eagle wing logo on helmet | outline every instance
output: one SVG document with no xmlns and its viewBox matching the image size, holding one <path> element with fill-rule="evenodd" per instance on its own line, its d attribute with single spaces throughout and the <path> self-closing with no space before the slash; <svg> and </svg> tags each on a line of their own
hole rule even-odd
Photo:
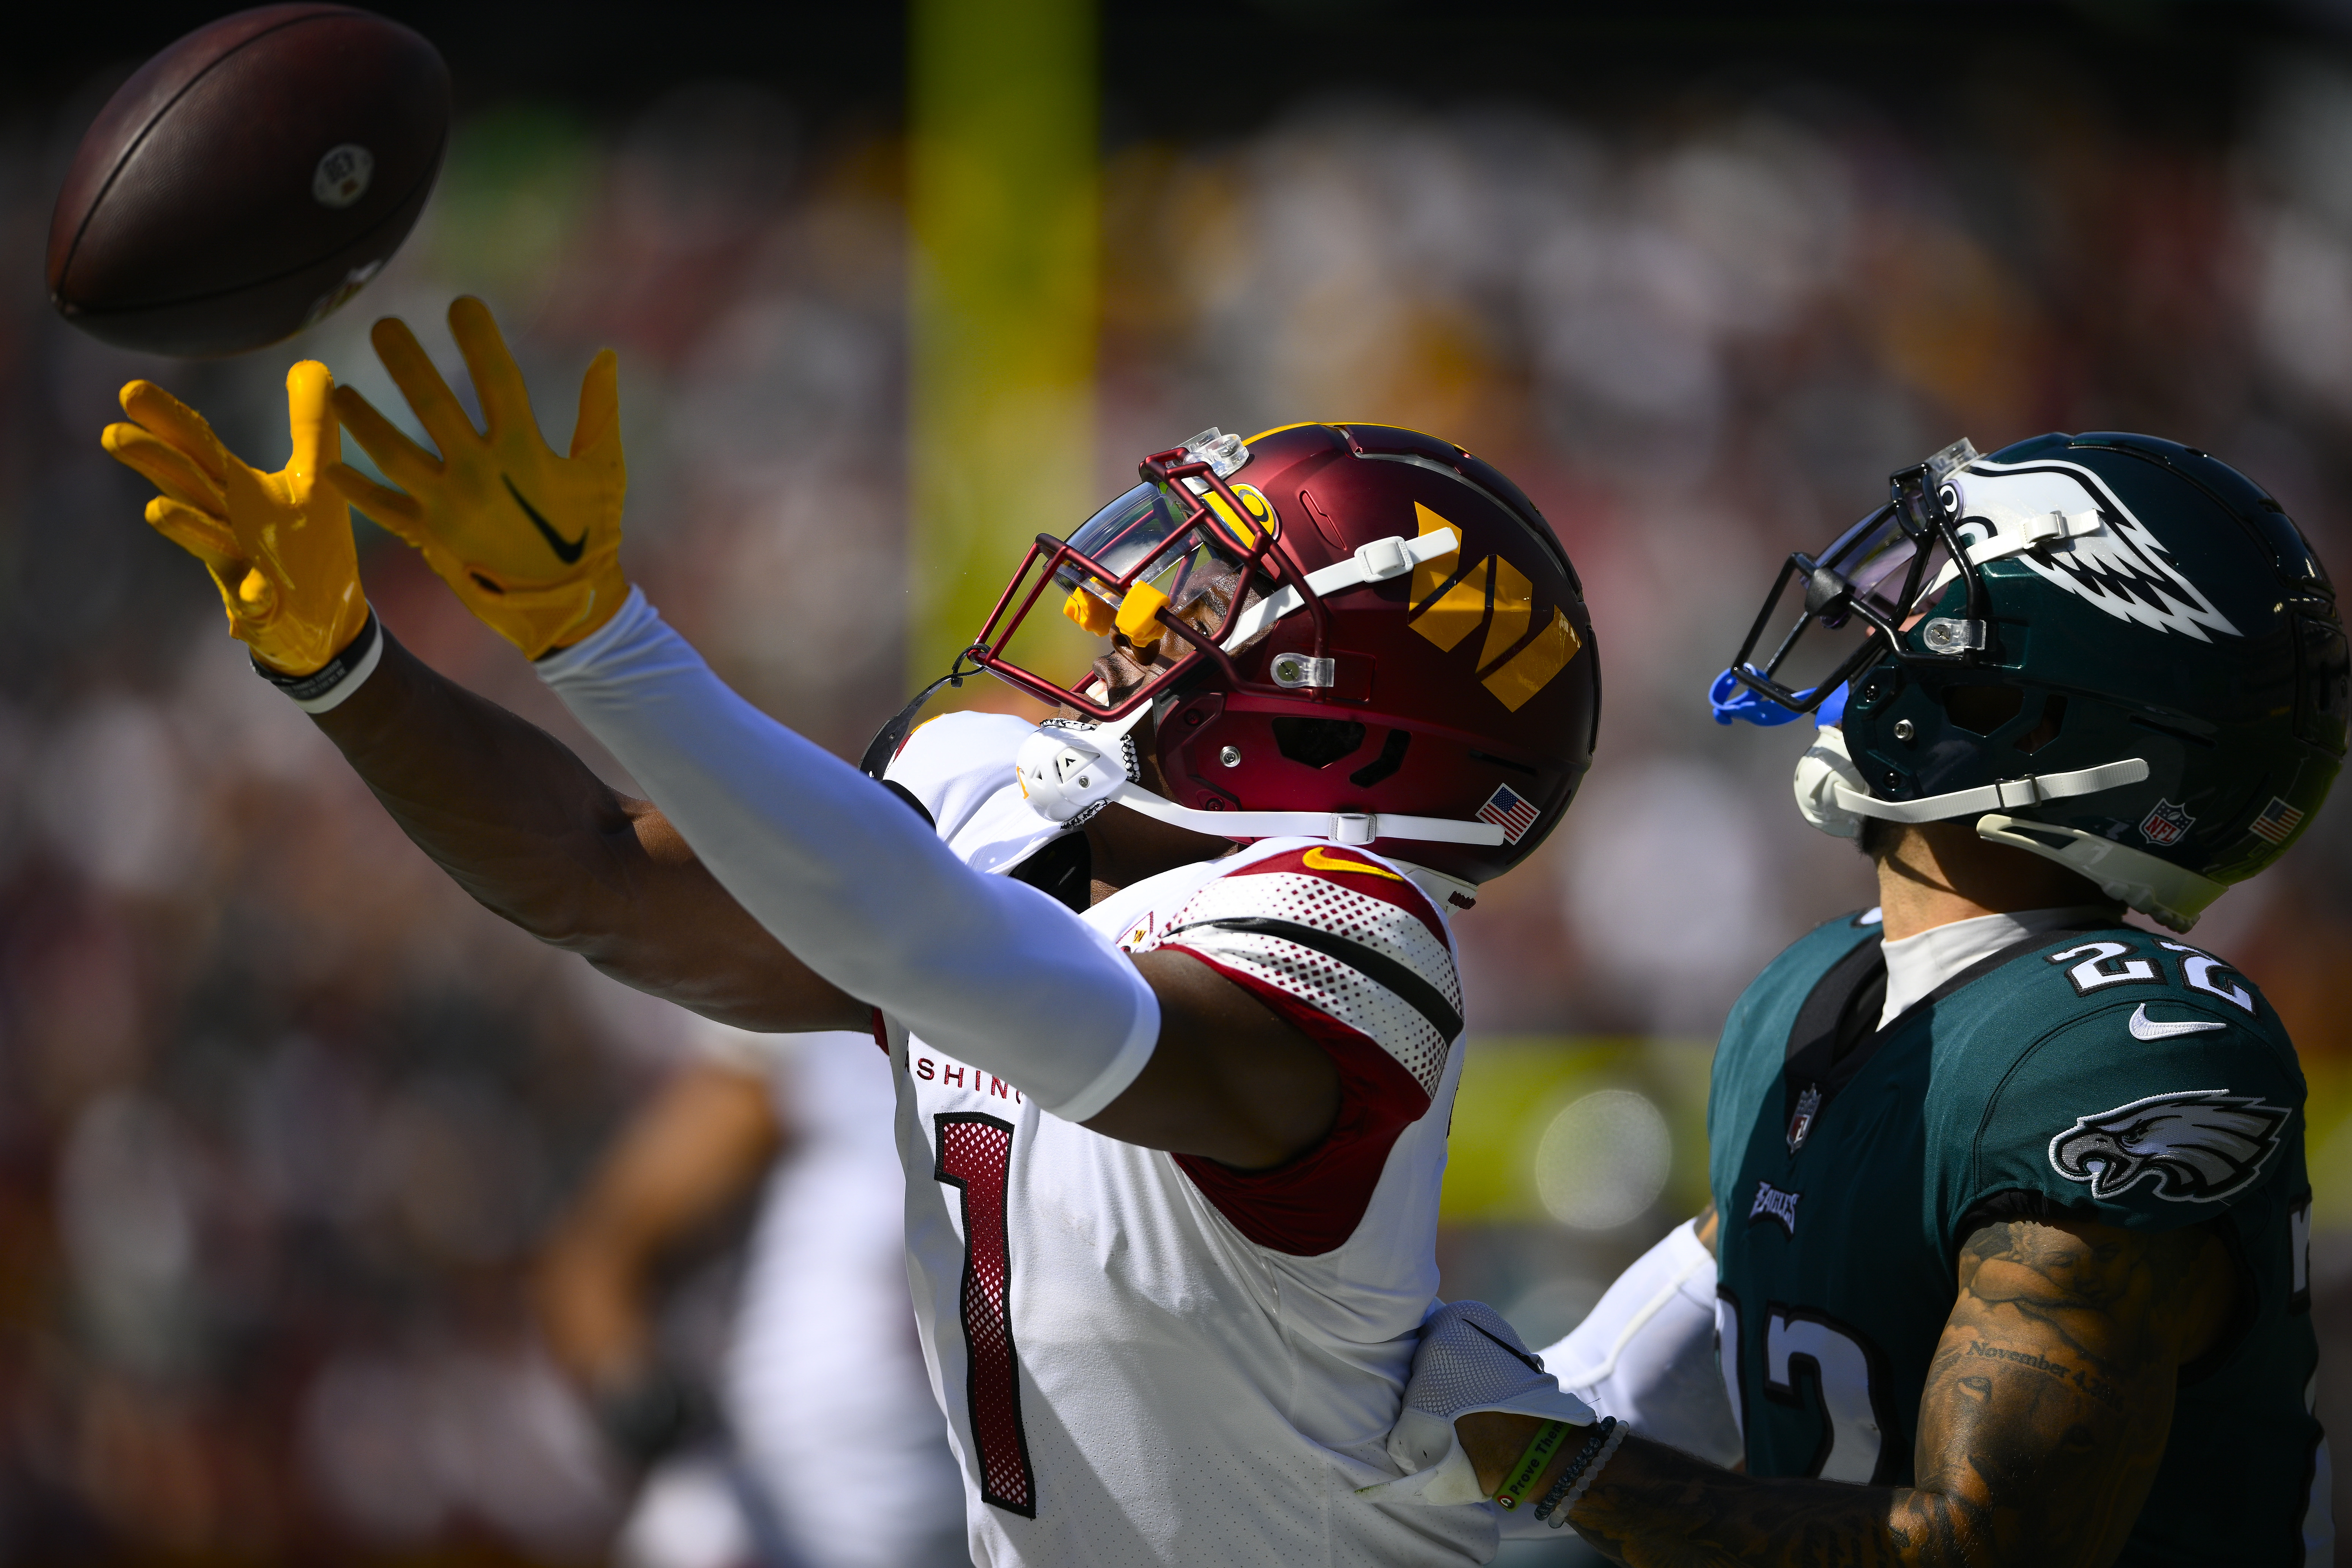
<svg viewBox="0 0 2352 1568">
<path fill-rule="evenodd" d="M 2214 1202 L 2250 1185 L 2277 1146 L 2288 1110 L 2222 1090 L 2197 1090 L 2154 1095 L 2081 1119 L 2050 1142 L 2049 1163 L 2066 1180 L 2088 1184 L 2093 1198 L 2115 1198 L 2143 1179 L 2155 1178 L 2157 1195 L 2170 1201 Z"/>
<path fill-rule="evenodd" d="M 2189 577 L 2163 542 L 2089 468 L 2053 460 L 2007 466 L 1980 459 L 1953 477 L 1962 542 L 1973 561 L 2015 555 L 2038 575 L 2120 619 L 2206 642 L 2213 633 L 2242 635 Z"/>
</svg>

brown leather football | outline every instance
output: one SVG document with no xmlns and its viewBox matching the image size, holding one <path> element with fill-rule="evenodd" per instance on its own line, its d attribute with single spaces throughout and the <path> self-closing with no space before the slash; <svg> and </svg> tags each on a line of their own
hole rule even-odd
<svg viewBox="0 0 2352 1568">
<path fill-rule="evenodd" d="M 83 138 L 55 205 L 47 251 L 47 282 L 55 306 L 69 321 L 108 342 L 148 352 L 197 358 L 240 353 L 284 339 L 339 307 L 381 268 L 411 230 L 429 195 L 447 144 L 451 96 L 448 72 L 435 47 L 411 29 L 362 10 L 331 4 L 279 4 L 236 13 L 192 32 L 145 63 L 108 102 Z"/>
</svg>

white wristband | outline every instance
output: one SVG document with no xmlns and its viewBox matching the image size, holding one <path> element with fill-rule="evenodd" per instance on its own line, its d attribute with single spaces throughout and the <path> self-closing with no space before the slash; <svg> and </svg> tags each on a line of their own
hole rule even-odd
<svg viewBox="0 0 2352 1568">
<path fill-rule="evenodd" d="M 315 715 L 331 710 L 344 701 L 368 679 L 380 663 L 383 644 L 383 633 L 372 607 L 360 633 L 320 669 L 302 677 L 291 677 L 272 669 L 256 658 L 252 661 L 257 674 L 279 689 L 306 712 Z"/>
</svg>

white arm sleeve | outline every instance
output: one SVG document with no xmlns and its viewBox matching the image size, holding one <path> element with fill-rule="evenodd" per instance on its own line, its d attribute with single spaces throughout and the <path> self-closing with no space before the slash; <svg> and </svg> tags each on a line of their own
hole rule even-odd
<svg viewBox="0 0 2352 1568">
<path fill-rule="evenodd" d="M 902 802 L 872 780 L 755 710 L 717 678 L 635 590 L 614 620 L 578 645 L 538 662 L 541 679 L 635 777 L 725 889 L 806 965 L 852 996 L 875 1005 L 937 1049 L 1008 1079 L 1065 1120 L 1087 1121 L 1133 1082 L 1155 1047 L 1160 1022 L 1156 996 L 1117 947 L 1047 895 L 1019 882 L 967 868 Z"/>
<path fill-rule="evenodd" d="M 1579 1327 L 1540 1354 L 1562 1384 L 1606 1415 L 1616 1415 L 1641 1435 L 1725 1466 L 1740 1458 L 1745 1448 L 1723 1383 L 1715 1344 L 1717 1262 L 1696 1237 L 1694 1222 L 1685 1222 L 1623 1272 Z"/>
</svg>

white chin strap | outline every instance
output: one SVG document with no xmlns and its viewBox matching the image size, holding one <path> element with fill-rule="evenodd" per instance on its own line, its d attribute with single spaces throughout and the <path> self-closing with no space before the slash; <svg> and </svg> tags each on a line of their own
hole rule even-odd
<svg viewBox="0 0 2352 1568">
<path fill-rule="evenodd" d="M 1849 754 L 1841 728 L 1824 727 L 1818 730 L 1813 744 L 1798 762 L 1794 784 L 1799 807 L 1814 826 L 1837 837 L 1858 837 L 1862 817 L 1910 824 L 1937 821 L 2091 794 L 2144 781 L 2150 772 L 2145 759 L 2130 758 L 2063 773 L 2024 776 L 1969 789 L 1898 803 L 1874 797 Z"/>
<path fill-rule="evenodd" d="M 2145 852 L 2083 831 L 2004 815 L 2008 810 L 2140 783 L 2150 773 L 2145 758 L 2130 758 L 2063 773 L 2032 775 L 1906 802 L 1888 802 L 1873 796 L 1847 749 L 1841 727 L 1824 726 L 1795 766 L 1793 787 L 1800 811 L 1815 828 L 1837 837 L 1859 837 L 1864 818 L 1912 824 L 1975 816 L 1979 837 L 2052 859 L 2098 885 L 2105 894 L 2184 934 L 2226 886 Z"/>
<path fill-rule="evenodd" d="M 1488 846 L 1505 843 L 1504 829 L 1487 822 L 1402 815 L 1297 812 L 1210 811 L 1181 807 L 1129 782 L 1108 798 L 1142 815 L 1175 826 L 1227 837 L 1312 837 L 1347 845 L 1365 845 L 1382 838 Z"/>
<path fill-rule="evenodd" d="M 1389 536 L 1359 547 L 1350 558 L 1308 574 L 1305 582 L 1321 598 L 1353 587 L 1388 580 L 1458 550 L 1459 531 L 1445 526 L 1414 537 Z M 1304 607 L 1304 599 L 1296 588 L 1286 587 L 1245 608 L 1221 646 L 1228 652 L 1237 651 L 1282 618 Z"/>
<path fill-rule="evenodd" d="M 1507 842 L 1504 828 L 1494 823 L 1394 814 L 1204 810 L 1182 807 L 1140 786 L 1129 732 L 1149 708 L 1140 707 L 1125 718 L 1102 726 L 1065 720 L 1048 720 L 1024 742 L 1015 757 L 1016 777 L 1030 806 L 1051 823 L 1076 825 L 1114 803 L 1160 822 L 1224 838 L 1316 837 L 1344 845 L 1368 845 L 1379 839 L 1493 846 Z M 1476 885 L 1422 868 L 1406 866 L 1434 899 L 1466 908 L 1476 897 Z"/>
</svg>

